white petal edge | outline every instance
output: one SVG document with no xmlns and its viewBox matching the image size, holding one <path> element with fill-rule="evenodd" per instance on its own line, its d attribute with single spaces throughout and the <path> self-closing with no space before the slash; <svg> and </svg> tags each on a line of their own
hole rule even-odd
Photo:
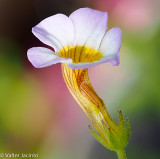
<svg viewBox="0 0 160 159">
<path fill-rule="evenodd" d="M 119 65 L 119 54 L 117 54 L 117 55 L 105 57 L 104 58 L 104 55 L 100 61 L 96 61 L 91 63 L 90 62 L 80 63 L 74 63 L 71 61 L 64 61 L 63 63 L 67 64 L 68 67 L 72 69 L 83 69 L 97 66 L 97 65 L 105 63 L 111 65 Z"/>
<path fill-rule="evenodd" d="M 75 34 L 74 45 L 85 45 L 85 44 L 90 46 L 93 48 L 98 48 L 101 41 L 107 29 L 108 16 L 106 12 L 103 12 L 88 8 L 80 8 L 72 13 L 69 17 L 73 22 L 73 23 L 75 30 Z"/>
<path fill-rule="evenodd" d="M 32 31 L 35 36 L 41 41 L 45 44 L 50 46 L 54 48 L 56 52 L 60 50 L 62 47 L 72 43 L 72 42 L 74 38 L 74 27 L 71 19 L 65 15 L 63 14 L 58 14 L 51 16 L 45 19 L 39 23 L 39 24 L 32 28 Z"/>
<path fill-rule="evenodd" d="M 99 50 L 105 55 L 103 55 L 104 57 L 102 58 L 113 60 L 114 58 L 114 60 L 113 64 L 114 62 L 117 66 L 119 62 L 119 52 L 121 45 L 122 36 L 122 32 L 120 28 L 116 27 L 114 28 L 113 28 L 108 31 L 107 32 L 103 39 Z"/>
<path fill-rule="evenodd" d="M 37 68 L 41 68 L 53 65 L 53 64 L 67 62 L 65 63 L 70 62 L 68 63 L 72 62 L 72 59 L 62 58 L 61 58 L 57 55 L 51 50 L 47 48 L 41 47 L 32 47 L 34 48 L 30 48 L 27 52 L 27 56 L 29 60 L 32 64 L 33 66 Z"/>
</svg>

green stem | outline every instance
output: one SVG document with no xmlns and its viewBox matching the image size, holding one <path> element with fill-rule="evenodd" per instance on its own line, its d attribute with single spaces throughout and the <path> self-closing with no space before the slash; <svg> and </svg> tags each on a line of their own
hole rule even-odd
<svg viewBox="0 0 160 159">
<path fill-rule="evenodd" d="M 121 151 L 117 151 L 118 159 L 127 159 L 127 157 L 125 153 L 125 150 L 122 149 Z"/>
</svg>

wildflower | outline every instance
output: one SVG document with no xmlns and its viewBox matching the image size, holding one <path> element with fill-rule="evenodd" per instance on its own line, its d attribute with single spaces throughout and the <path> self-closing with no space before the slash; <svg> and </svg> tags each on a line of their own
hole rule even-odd
<svg viewBox="0 0 160 159">
<path fill-rule="evenodd" d="M 95 10 L 88 8 L 82 8 L 75 11 L 68 17 L 62 14 L 57 14 L 45 19 L 32 29 L 33 34 L 40 40 L 47 45 L 53 48 L 55 52 L 47 48 L 40 47 L 36 47 L 29 49 L 27 54 L 30 61 L 36 68 L 40 68 L 49 66 L 58 63 L 62 63 L 62 71 L 65 82 L 69 90 L 81 108 L 87 116 L 91 122 L 93 126 L 98 133 L 99 134 L 95 133 L 91 127 L 89 127 L 91 132 L 96 139 L 100 142 L 106 147 L 117 152 L 118 155 L 122 153 L 128 141 L 129 135 L 129 122 L 126 129 L 121 111 L 119 113 L 119 126 L 112 120 L 107 111 L 102 99 L 99 98 L 89 81 L 88 72 L 88 68 L 103 63 L 114 65 L 119 65 L 119 52 L 121 44 L 122 33 L 120 29 L 116 27 L 111 29 L 107 32 L 107 27 L 108 17 L 107 13 Z"/>
</svg>

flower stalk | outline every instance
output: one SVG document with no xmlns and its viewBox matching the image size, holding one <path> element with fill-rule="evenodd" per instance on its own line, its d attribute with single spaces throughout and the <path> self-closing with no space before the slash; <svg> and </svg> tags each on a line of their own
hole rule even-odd
<svg viewBox="0 0 160 159">
<path fill-rule="evenodd" d="M 122 151 L 117 151 L 117 153 L 118 159 L 127 159 L 127 157 L 125 153 L 125 150 L 120 150 Z"/>
<path fill-rule="evenodd" d="M 120 159 L 126 159 L 126 156 L 124 150 L 128 142 L 130 134 L 130 127 L 128 119 L 127 118 L 127 123 L 126 127 L 124 122 L 122 113 L 123 112 L 119 111 L 119 124 L 117 125 L 112 119 L 107 111 L 102 99 L 97 95 L 89 80 L 88 73 L 88 69 L 70 69 L 66 64 L 62 64 L 62 71 L 64 80 L 70 92 L 74 98 L 86 115 L 90 121 L 96 131 L 96 132 L 89 126 L 90 131 L 95 138 L 104 146 L 109 149 L 113 151 L 116 151 L 119 158 Z"/>
</svg>

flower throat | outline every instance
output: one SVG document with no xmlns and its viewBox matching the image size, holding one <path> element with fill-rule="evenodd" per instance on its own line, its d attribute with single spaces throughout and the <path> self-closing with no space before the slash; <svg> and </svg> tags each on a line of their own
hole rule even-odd
<svg viewBox="0 0 160 159">
<path fill-rule="evenodd" d="M 93 49 L 88 46 L 74 46 L 76 47 L 70 46 L 66 46 L 60 50 L 58 54 L 60 57 L 71 58 L 74 64 L 75 63 L 90 62 L 99 61 L 101 58 L 103 54 L 98 51 L 95 49 Z"/>
</svg>

